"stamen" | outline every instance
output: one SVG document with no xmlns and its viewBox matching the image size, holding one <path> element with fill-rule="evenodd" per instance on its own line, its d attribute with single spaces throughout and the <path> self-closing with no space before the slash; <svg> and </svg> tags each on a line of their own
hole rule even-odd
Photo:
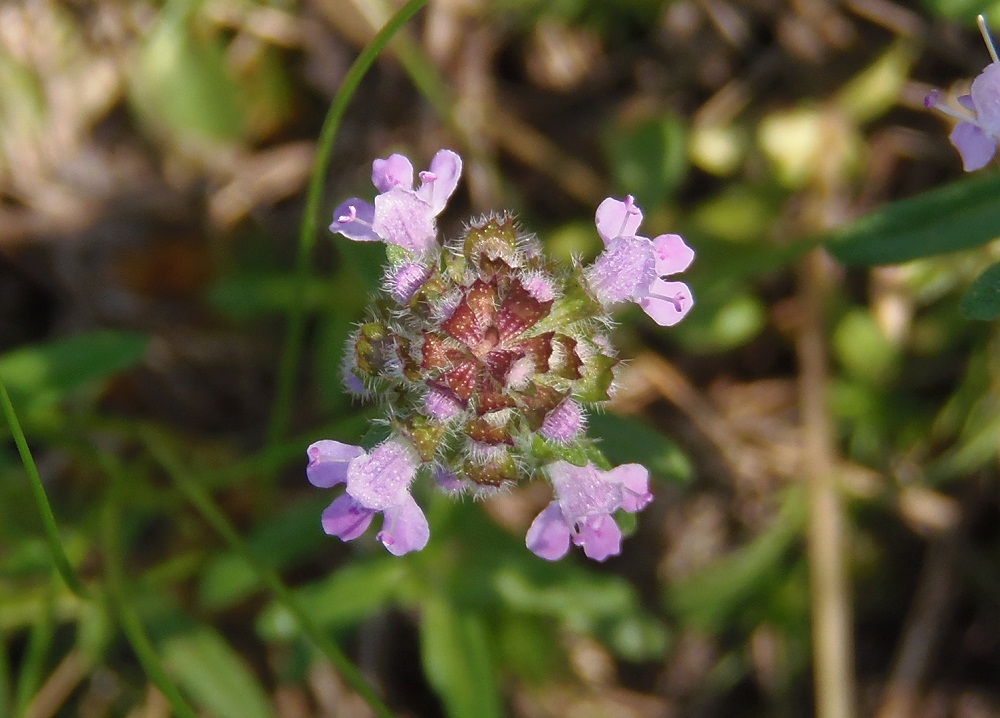
<svg viewBox="0 0 1000 718">
<path fill-rule="evenodd" d="M 344 224 L 353 222 L 357 221 L 357 211 L 355 205 L 348 205 L 349 215 L 343 215 L 337 218 L 337 222 Z"/>
<path fill-rule="evenodd" d="M 676 311 L 682 311 L 682 304 L 684 300 L 684 294 L 677 294 L 672 297 L 654 293 L 649 293 L 646 297 L 660 299 L 672 303 Z"/>
<path fill-rule="evenodd" d="M 973 124 L 977 124 L 977 117 L 972 113 L 968 113 L 962 112 L 945 103 L 943 99 L 943 94 L 940 90 L 934 89 L 925 98 L 924 103 L 927 108 L 936 110 L 946 115 L 963 122 L 968 122 Z"/>
<path fill-rule="evenodd" d="M 627 195 L 623 201 L 624 206 L 625 204 L 626 215 L 618 232 L 618 236 L 625 236 L 625 229 L 630 215 L 636 215 L 641 211 L 636 207 L 633 195 Z"/>
<path fill-rule="evenodd" d="M 372 227 L 371 223 L 368 222 L 359 218 L 357 214 L 357 208 L 353 205 L 348 205 L 349 214 L 335 218 L 337 222 L 343 224 L 356 223 L 368 227 Z"/>
<path fill-rule="evenodd" d="M 983 14 L 979 14 L 977 17 L 977 23 L 988 50 L 994 63 L 1000 62 L 1000 58 L 998 55 L 997 46 L 986 24 L 986 21 Z"/>
</svg>

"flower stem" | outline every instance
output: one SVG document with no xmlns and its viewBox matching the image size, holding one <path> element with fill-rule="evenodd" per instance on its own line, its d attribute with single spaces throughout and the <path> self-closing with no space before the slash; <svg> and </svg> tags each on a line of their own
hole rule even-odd
<svg viewBox="0 0 1000 718">
<path fill-rule="evenodd" d="M 330 106 L 322 128 L 300 228 L 295 271 L 295 292 L 288 319 L 288 327 L 279 369 L 276 393 L 268 430 L 268 445 L 272 445 L 283 437 L 288 428 L 294 396 L 295 382 L 305 334 L 306 316 L 304 301 L 312 251 L 315 244 L 319 222 L 318 216 L 325 183 L 325 175 L 339 126 L 348 105 L 364 76 L 388 42 L 418 10 L 426 4 L 427 0 L 410 0 L 391 18 L 366 47 L 351 66 Z"/>
<path fill-rule="evenodd" d="M 82 599 L 88 598 L 88 592 L 72 567 L 63 547 L 57 524 L 49 501 L 31 452 L 3 381 L 0 378 L 0 404 L 13 437 L 30 484 L 33 496 L 41 518 L 46 538 L 55 567 L 62 578 L 72 592 Z"/>
</svg>

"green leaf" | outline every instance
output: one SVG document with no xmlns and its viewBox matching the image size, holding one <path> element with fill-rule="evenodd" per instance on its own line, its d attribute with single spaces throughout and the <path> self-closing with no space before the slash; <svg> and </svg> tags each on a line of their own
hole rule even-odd
<svg viewBox="0 0 1000 718">
<path fill-rule="evenodd" d="M 163 663 L 181 686 L 210 714 L 219 718 L 269 718 L 273 713 L 267 697 L 260 687 L 260 682 L 243 660 L 217 633 L 205 627 L 200 627 L 164 640 L 161 651 Z"/>
<path fill-rule="evenodd" d="M 595 437 L 601 439 L 600 448 L 613 465 L 628 463 L 640 463 L 657 476 L 670 481 L 685 482 L 691 480 L 692 468 L 687 458 L 672 441 L 639 420 L 612 414 L 595 414 L 590 417 L 589 433 Z"/>
<path fill-rule="evenodd" d="M 651 118 L 633 127 L 620 129 L 610 135 L 607 143 L 616 182 L 619 187 L 628 188 L 638 197 L 641 203 L 651 209 L 664 201 L 683 179 L 687 169 L 686 129 L 679 118 L 671 116 Z"/>
<path fill-rule="evenodd" d="M 1000 192 L 1000 173 L 993 173 L 956 182 L 911 198 L 892 203 L 825 237 L 823 241 L 833 255 L 846 264 L 871 266 L 898 263 L 982 245 L 1000 235 L 1000 203 L 996 199 Z"/>
<path fill-rule="evenodd" d="M 33 407 L 60 400 L 85 385 L 108 377 L 137 363 L 145 352 L 150 338 L 139 333 L 100 330 L 25 347 L 9 352 L 0 359 L 0 376 L 11 394 L 23 401 L 29 399 Z"/>
<path fill-rule="evenodd" d="M 280 569 L 288 567 L 314 551 L 321 536 L 320 515 L 328 502 L 329 498 L 319 498 L 300 502 L 257 526 L 246 539 L 247 547 L 261 562 L 271 568 Z M 236 604 L 261 586 L 257 571 L 234 551 L 224 553 L 213 560 L 203 572 L 199 588 L 200 600 L 207 608 L 218 610 Z"/>
<path fill-rule="evenodd" d="M 973 283 L 962 298 L 961 305 L 961 310 L 964 316 L 970 319 L 981 320 L 990 320 L 1000 316 L 1000 261 L 985 270 Z"/>
<path fill-rule="evenodd" d="M 442 598 L 436 598 L 425 602 L 420 631 L 422 659 L 427 678 L 444 703 L 449 718 L 498 718 L 504 715 L 494 669 L 490 661 L 491 645 L 483 617 L 472 611 L 461 609 Z"/>
<path fill-rule="evenodd" d="M 774 589 L 782 577 L 784 560 L 793 542 L 799 535 L 805 521 L 804 505 L 799 494 L 793 493 L 787 497 L 781 514 L 770 528 L 747 545 L 731 555 L 722 558 L 668 589 L 667 601 L 687 623 L 702 631 L 717 632 L 728 627 L 746 606 L 763 609 L 763 603 L 757 598 Z"/>
<path fill-rule="evenodd" d="M 327 577 L 294 591 L 295 599 L 319 628 L 336 628 L 354 625 L 396 600 L 399 587 L 407 576 L 407 564 L 391 557 L 381 557 L 364 563 L 356 563 L 338 568 Z M 275 602 L 264 609 L 257 619 L 257 632 L 266 640 L 285 639 L 294 634 L 296 621 L 284 607 Z"/>
<path fill-rule="evenodd" d="M 132 92 L 133 99 L 145 118 L 156 127 L 193 146 L 240 139 L 247 130 L 241 88 L 227 66 L 226 47 L 221 35 L 209 26 L 199 24 L 200 17 L 184 2 L 171 2 L 159 13 L 136 62 Z"/>
</svg>

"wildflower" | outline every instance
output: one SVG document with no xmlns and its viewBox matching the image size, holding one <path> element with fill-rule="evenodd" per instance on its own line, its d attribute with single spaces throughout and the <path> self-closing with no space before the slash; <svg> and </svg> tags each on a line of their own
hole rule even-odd
<svg viewBox="0 0 1000 718">
<path fill-rule="evenodd" d="M 965 171 L 974 171 L 987 165 L 996 153 L 997 144 L 1000 139 L 1000 64 L 995 43 L 986 26 L 983 15 L 979 15 L 977 19 L 983 37 L 993 61 L 972 82 L 970 94 L 959 96 L 957 100 L 962 109 L 955 108 L 945 103 L 942 93 L 936 89 L 927 95 L 924 102 L 926 107 L 935 109 L 959 121 L 948 137 L 960 154 Z"/>
<path fill-rule="evenodd" d="M 687 285 L 681 282 L 663 280 L 664 276 L 675 274 L 685 270 L 693 259 L 694 253 L 677 234 L 667 234 L 651 239 L 636 234 L 642 219 L 642 213 L 630 195 L 623 202 L 609 197 L 597 208 L 595 222 L 606 249 L 586 272 L 588 283 L 601 305 L 609 306 L 625 301 L 634 301 L 660 326 L 672 326 L 681 320 L 693 306 L 693 296 Z"/>
<path fill-rule="evenodd" d="M 431 161 L 429 170 L 420 173 L 421 186 L 413 189 L 413 168 L 408 158 L 397 153 L 385 159 L 376 159 L 373 163 L 372 182 L 379 191 L 373 205 L 358 198 L 348 199 L 335 209 L 331 230 L 355 241 L 382 241 L 400 246 L 418 255 L 426 254 L 436 246 L 436 218 L 457 186 L 462 166 L 460 156 L 449 150 L 440 150 Z"/>
<path fill-rule="evenodd" d="M 527 532 L 526 546 L 539 556 L 548 560 L 558 560 L 568 553 L 570 542 L 582 547 L 589 558 L 599 561 L 620 553 L 622 534 L 612 516 L 613 512 L 619 509 L 634 513 L 645 507 L 653 499 L 648 490 L 648 471 L 639 464 L 625 464 L 609 471 L 600 471 L 591 462 L 582 467 L 559 460 L 545 468 L 555 488 L 556 498 L 536 518 Z"/>
<path fill-rule="evenodd" d="M 308 448 L 309 463 L 306 475 L 314 485 L 326 488 L 342 483 L 346 483 L 346 492 L 332 502 L 322 515 L 322 525 L 325 531 L 346 541 L 355 539 L 366 531 L 376 513 L 384 513 L 383 527 L 376 537 L 392 554 L 399 555 L 424 548 L 429 538 L 429 529 L 425 516 L 408 491 L 420 460 L 415 449 L 403 439 L 393 438 L 378 446 L 369 454 L 359 447 L 328 440 L 315 443 Z"/>
<path fill-rule="evenodd" d="M 526 540 L 535 553 L 552 561 L 567 553 L 570 541 L 583 546 L 586 555 L 600 561 L 620 551 L 621 535 L 612 515 L 616 510 L 639 511 L 649 500 L 647 470 L 634 463 L 603 472 L 584 460 L 603 461 L 597 445 L 585 435 L 587 411 L 610 400 L 619 361 L 605 331 L 612 323 L 608 308 L 622 301 L 636 301 L 661 325 L 677 323 L 692 306 L 687 285 L 661 278 L 687 268 L 694 254 L 677 235 L 663 235 L 651 240 L 636 234 L 643 216 L 632 200 L 605 200 L 597 214 L 597 226 L 607 248 L 591 268 L 561 267 L 545 258 L 539 240 L 521 231 L 511 215 L 495 214 L 471 221 L 461 236 L 438 240 L 435 220 L 456 187 L 462 164 L 458 155 L 442 149 L 414 190 L 412 164 L 400 154 L 373 162 L 372 181 L 379 193 L 373 205 L 355 198 L 338 206 L 331 229 L 355 241 L 381 240 L 408 251 L 395 257 L 367 314 L 349 338 L 343 372 L 345 387 L 360 399 L 379 403 L 392 435 L 371 451 L 330 440 L 310 445 L 307 476 L 314 485 L 328 488 L 344 484 L 346 490 L 322 513 L 323 530 L 348 542 L 364 533 L 379 512 L 385 517 L 378 538 L 394 555 L 421 549 L 429 539 L 428 523 L 409 491 L 418 476 L 429 478 L 444 492 L 484 498 L 531 478 L 549 478 L 557 498 L 533 523 Z"/>
</svg>

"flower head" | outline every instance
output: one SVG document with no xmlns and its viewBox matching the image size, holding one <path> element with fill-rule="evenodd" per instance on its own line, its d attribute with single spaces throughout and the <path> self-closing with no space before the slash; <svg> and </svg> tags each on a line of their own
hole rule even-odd
<svg viewBox="0 0 1000 718">
<path fill-rule="evenodd" d="M 661 326 L 672 326 L 681 320 L 693 306 L 693 296 L 686 283 L 664 280 L 665 276 L 678 273 L 686 269 L 694 258 L 694 253 L 677 234 L 660 235 L 651 240 L 636 233 L 642 220 L 642 212 L 630 195 L 623 201 L 608 197 L 603 201 L 596 211 L 595 223 L 606 249 L 586 272 L 588 283 L 598 301 L 603 305 L 611 305 L 625 301 L 634 301 Z"/>
<path fill-rule="evenodd" d="M 601 462 L 598 445 L 586 436 L 587 413 L 610 400 L 620 360 L 607 335 L 612 304 L 635 301 L 661 325 L 675 324 L 691 307 L 691 295 L 686 285 L 662 279 L 688 267 L 694 255 L 678 235 L 661 235 L 652 240 L 638 234 L 643 215 L 632 199 L 604 201 L 596 213 L 596 226 L 607 248 L 592 267 L 562 266 L 547 259 L 537 238 L 522 231 L 513 217 L 502 212 L 470 220 L 461 236 L 438 239 L 435 219 L 456 187 L 462 162 L 452 151 L 439 151 L 415 188 L 413 165 L 400 154 L 373 162 L 372 181 L 379 193 L 373 204 L 352 198 L 338 208 L 331 230 L 357 241 L 381 240 L 397 246 L 379 291 L 349 339 L 342 368 L 345 388 L 361 400 L 378 403 L 392 435 L 370 451 L 333 441 L 319 441 L 309 448 L 308 480 L 326 489 L 343 484 L 344 492 L 322 513 L 323 530 L 348 542 L 364 533 L 378 513 L 384 517 L 378 538 L 394 555 L 419 550 L 428 542 L 429 525 L 409 491 L 418 476 L 432 480 L 443 492 L 485 498 L 535 477 L 549 477 L 557 497 L 532 525 L 526 543 L 536 554 L 552 561 L 567 553 L 571 542 L 583 547 L 587 556 L 601 561 L 620 551 L 621 535 L 612 515 L 616 510 L 639 511 L 650 499 L 647 470 L 633 463 L 608 471 L 566 463 L 584 455 Z"/>
<path fill-rule="evenodd" d="M 591 462 L 582 467 L 563 461 L 558 461 L 545 468 L 555 488 L 556 498 L 536 518 L 529 529 L 526 538 L 526 546 L 539 556 L 548 560 L 558 560 L 567 553 L 571 542 L 582 547 L 589 558 L 599 561 L 620 553 L 622 534 L 612 516 L 613 512 L 620 509 L 633 513 L 645 507 L 653 499 L 648 490 L 649 472 L 639 464 L 625 464 L 609 471 L 600 471 Z"/>
<path fill-rule="evenodd" d="M 449 150 L 440 150 L 432 160 L 429 169 L 420 173 L 421 186 L 413 188 L 413 168 L 408 158 L 397 153 L 385 159 L 376 159 L 373 163 L 372 182 L 379 191 L 373 205 L 358 198 L 348 199 L 336 208 L 330 230 L 356 241 L 382 241 L 400 246 L 418 255 L 426 254 L 436 246 L 437 231 L 435 218 L 440 214 L 457 185 L 461 172 L 462 164 L 460 156 Z"/>
<path fill-rule="evenodd" d="M 995 44 L 985 24 L 984 18 L 980 15 L 978 21 L 984 40 L 993 60 L 972 82 L 970 93 L 957 97 L 958 107 L 954 107 L 945 102 L 943 94 L 937 88 L 927 95 L 924 102 L 926 107 L 935 109 L 959 121 L 950 134 L 949 139 L 959 152 L 965 171 L 974 171 L 987 165 L 996 153 L 1000 135 L 1000 65 Z"/>
</svg>

